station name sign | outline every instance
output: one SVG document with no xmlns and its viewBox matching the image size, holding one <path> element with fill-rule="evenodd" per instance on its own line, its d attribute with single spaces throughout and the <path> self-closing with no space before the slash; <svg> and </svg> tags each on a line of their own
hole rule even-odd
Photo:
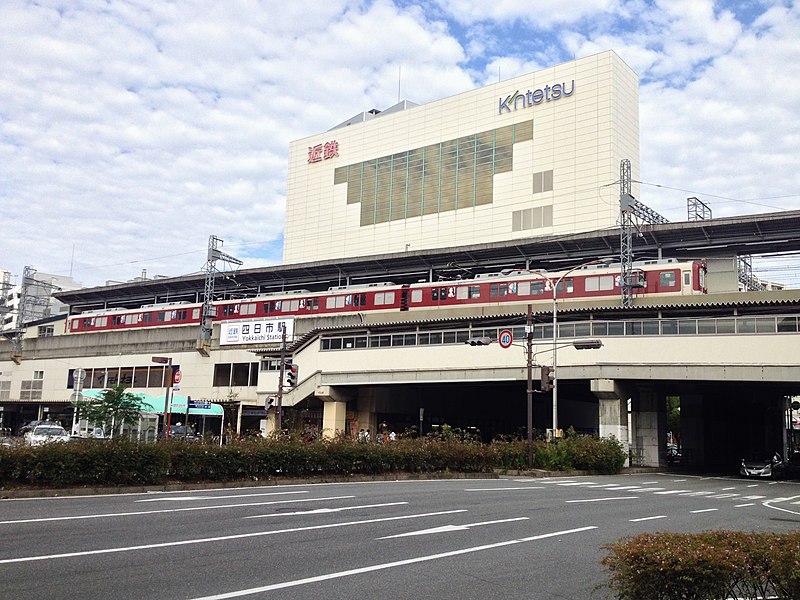
<svg viewBox="0 0 800 600">
<path fill-rule="evenodd" d="M 557 100 L 563 97 L 571 96 L 575 90 L 575 82 L 573 79 L 568 86 L 567 83 L 557 83 L 534 90 L 528 90 L 522 93 L 518 90 L 504 98 L 499 99 L 498 115 L 506 112 L 510 112 Z"/>
<path fill-rule="evenodd" d="M 220 345 L 232 345 L 278 343 L 282 340 L 284 329 L 286 333 L 287 342 L 292 340 L 294 331 L 294 319 L 255 319 L 257 320 L 221 322 Z"/>
</svg>

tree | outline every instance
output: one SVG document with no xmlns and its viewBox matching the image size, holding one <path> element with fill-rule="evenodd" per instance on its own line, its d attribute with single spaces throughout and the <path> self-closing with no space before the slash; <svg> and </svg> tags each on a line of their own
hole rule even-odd
<svg viewBox="0 0 800 600">
<path fill-rule="evenodd" d="M 99 398 L 87 397 L 72 403 L 81 419 L 85 419 L 97 426 L 102 425 L 104 433 L 113 437 L 114 430 L 126 424 L 130 425 L 136 423 L 139 419 L 142 399 L 139 395 L 127 392 L 124 385 L 112 385 L 110 388 L 103 390 Z"/>
</svg>

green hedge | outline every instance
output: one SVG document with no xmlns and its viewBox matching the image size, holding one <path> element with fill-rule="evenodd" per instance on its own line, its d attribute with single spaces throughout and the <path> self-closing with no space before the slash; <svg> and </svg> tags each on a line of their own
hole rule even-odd
<svg viewBox="0 0 800 600">
<path fill-rule="evenodd" d="M 360 443 L 347 439 L 326 440 L 309 443 L 290 437 L 242 440 L 222 446 L 168 441 L 151 444 L 139 444 L 123 440 L 99 441 L 88 440 L 34 447 L 0 448 L 0 485 L 68 486 L 157 484 L 172 481 L 194 482 L 251 479 L 266 479 L 278 476 L 345 476 L 361 474 L 388 474 L 396 472 L 488 472 L 495 469 L 506 470 L 523 469 L 527 464 L 527 444 L 523 441 L 483 443 L 456 439 L 400 439 L 386 444 Z M 619 472 L 626 458 L 620 444 L 614 440 L 575 436 L 549 444 L 537 440 L 534 445 L 535 467 L 553 470 L 585 469 L 607 473 Z"/>
<path fill-rule="evenodd" d="M 797 600 L 800 596 L 800 533 L 779 534 L 773 533 L 749 533 L 729 531 L 719 531 L 696 534 L 659 533 L 640 535 L 605 546 L 609 553 L 602 562 L 611 571 L 608 586 L 620 600 L 712 600 L 734 598 L 772 598 L 782 600 Z"/>
</svg>

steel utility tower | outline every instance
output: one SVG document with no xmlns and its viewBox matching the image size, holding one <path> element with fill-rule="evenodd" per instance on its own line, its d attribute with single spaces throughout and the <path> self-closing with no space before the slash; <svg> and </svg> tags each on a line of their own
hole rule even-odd
<svg viewBox="0 0 800 600">
<path fill-rule="evenodd" d="M 238 266 L 243 265 L 242 261 L 219 250 L 218 246 L 222 244 L 223 240 L 211 234 L 208 244 L 207 260 L 204 267 L 205 277 L 202 313 L 201 318 L 200 332 L 196 348 L 204 356 L 209 356 L 209 351 L 213 328 L 213 319 L 215 315 L 213 303 L 215 280 L 217 274 L 216 261 L 220 260 Z"/>
<path fill-rule="evenodd" d="M 634 220 L 635 216 L 639 221 L 651 224 L 661 224 L 669 222 L 666 218 L 638 201 L 631 193 L 631 164 L 629 159 L 623 159 L 620 164 L 620 247 L 621 279 L 620 283 L 622 304 L 623 307 L 631 307 L 633 303 L 633 288 L 642 287 L 642 283 L 633 271 L 633 249 L 632 242 L 634 229 L 640 233 L 638 224 Z"/>
</svg>

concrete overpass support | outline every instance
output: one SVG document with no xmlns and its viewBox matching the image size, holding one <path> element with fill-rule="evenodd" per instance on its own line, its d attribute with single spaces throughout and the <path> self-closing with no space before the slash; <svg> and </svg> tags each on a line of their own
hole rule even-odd
<svg viewBox="0 0 800 600">
<path fill-rule="evenodd" d="M 614 437 L 620 441 L 625 448 L 629 448 L 628 409 L 628 396 L 615 380 L 607 379 L 595 379 L 590 382 L 591 390 L 599 400 L 599 432 L 601 437 Z"/>
<path fill-rule="evenodd" d="M 319 399 L 323 401 L 323 413 L 322 436 L 329 439 L 334 438 L 339 432 L 344 433 L 346 430 L 346 412 L 347 404 L 345 395 L 336 387 L 327 385 L 317 385 L 314 395 Z"/>
<path fill-rule="evenodd" d="M 642 466 L 665 466 L 666 460 L 660 449 L 666 445 L 666 414 L 665 397 L 656 389 L 649 387 L 640 387 L 632 402 L 632 424 L 634 447 L 639 453 Z"/>
</svg>

